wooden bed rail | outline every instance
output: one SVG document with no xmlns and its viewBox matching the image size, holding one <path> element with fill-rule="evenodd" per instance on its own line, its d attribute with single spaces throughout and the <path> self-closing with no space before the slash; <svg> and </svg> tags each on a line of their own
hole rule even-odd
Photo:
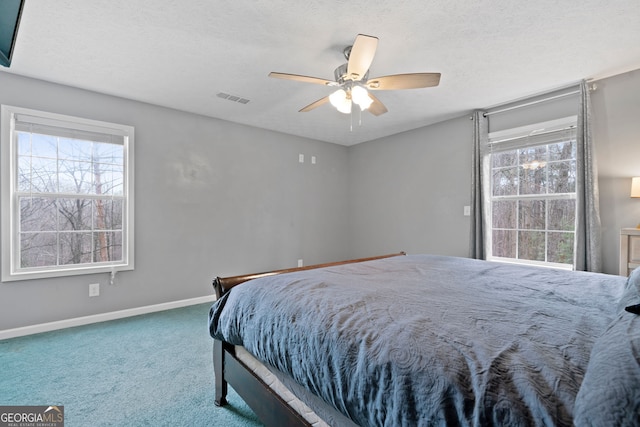
<svg viewBox="0 0 640 427">
<path fill-rule="evenodd" d="M 246 281 L 258 278 L 285 273 L 301 271 L 353 263 L 362 262 L 386 258 L 406 255 L 405 251 L 391 254 L 382 255 L 371 257 L 319 264 L 271 271 L 267 272 L 236 276 L 224 277 L 216 277 L 213 281 L 213 286 L 218 299 L 232 288 Z"/>
</svg>

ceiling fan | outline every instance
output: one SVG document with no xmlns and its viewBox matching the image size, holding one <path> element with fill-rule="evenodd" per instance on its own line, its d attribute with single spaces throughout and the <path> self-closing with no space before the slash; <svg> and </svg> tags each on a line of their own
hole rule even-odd
<svg viewBox="0 0 640 427">
<path fill-rule="evenodd" d="M 344 49 L 344 54 L 348 62 L 340 66 L 334 70 L 335 81 L 320 78 L 301 75 L 276 72 L 270 72 L 269 77 L 324 85 L 338 88 L 335 92 L 304 107 L 298 112 L 307 112 L 329 102 L 341 112 L 347 114 L 351 113 L 353 103 L 359 106 L 361 110 L 366 110 L 377 116 L 388 111 L 382 102 L 368 91 L 424 88 L 438 86 L 440 79 L 440 73 L 412 73 L 383 76 L 369 79 L 369 68 L 376 53 L 378 38 L 362 34 L 358 34 L 353 44 Z"/>
</svg>

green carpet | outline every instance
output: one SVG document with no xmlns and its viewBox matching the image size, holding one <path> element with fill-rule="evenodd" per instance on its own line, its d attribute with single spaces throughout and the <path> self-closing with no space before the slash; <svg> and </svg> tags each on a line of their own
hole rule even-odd
<svg viewBox="0 0 640 427">
<path fill-rule="evenodd" d="M 114 426 L 236 426 L 248 427 L 261 425 L 255 415 L 235 392 L 230 388 L 228 397 L 229 405 L 222 408 L 214 406 L 214 388 L 211 355 L 213 340 L 208 336 L 207 315 L 210 303 L 192 306 L 118 320 L 0 341 L 0 405 L 64 405 L 65 427 Z"/>
</svg>

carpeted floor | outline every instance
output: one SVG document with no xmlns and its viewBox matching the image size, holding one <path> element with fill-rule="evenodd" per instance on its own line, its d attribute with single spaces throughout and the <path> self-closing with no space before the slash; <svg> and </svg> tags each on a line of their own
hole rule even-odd
<svg viewBox="0 0 640 427">
<path fill-rule="evenodd" d="M 207 329 L 207 315 L 210 304 L 203 304 L 162 312 L 46 333 L 0 341 L 0 405 L 64 405 L 65 427 L 106 426 L 261 426 L 255 415 L 234 391 L 230 389 L 228 406 L 221 408 L 214 406 L 213 369 L 211 359 L 212 342 Z"/>
</svg>

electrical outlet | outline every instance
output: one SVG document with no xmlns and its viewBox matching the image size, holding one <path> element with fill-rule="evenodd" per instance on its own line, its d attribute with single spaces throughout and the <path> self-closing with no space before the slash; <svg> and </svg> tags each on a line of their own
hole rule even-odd
<svg viewBox="0 0 640 427">
<path fill-rule="evenodd" d="M 298 259 L 297 265 L 299 266 L 297 267 L 302 267 L 303 265 L 303 259 Z"/>
<path fill-rule="evenodd" d="M 100 292 L 100 285 L 99 283 L 89 284 L 89 296 L 92 297 L 99 296 Z"/>
</svg>

